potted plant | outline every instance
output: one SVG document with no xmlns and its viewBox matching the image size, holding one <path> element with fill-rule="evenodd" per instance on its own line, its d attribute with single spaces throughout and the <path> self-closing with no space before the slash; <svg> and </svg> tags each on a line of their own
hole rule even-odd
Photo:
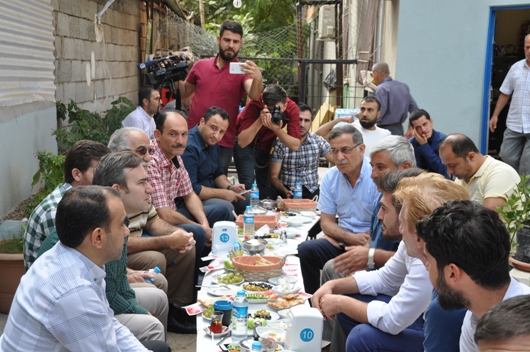
<svg viewBox="0 0 530 352">
<path fill-rule="evenodd" d="M 530 271 L 530 182 L 530 175 L 521 175 L 521 179 L 517 187 L 507 200 L 505 204 L 497 210 L 503 219 L 511 236 L 512 247 L 516 247 L 515 256 L 509 259 L 515 267 L 522 270 Z"/>
<path fill-rule="evenodd" d="M 21 278 L 25 273 L 23 254 L 23 250 L 24 236 L 23 238 L 24 229 L 19 227 L 17 231 L 2 232 L 7 235 L 5 238 L 0 240 L 0 277 L 2 277 L 2 285 L 0 285 L 0 312 L 8 315 L 13 298 Z"/>
</svg>

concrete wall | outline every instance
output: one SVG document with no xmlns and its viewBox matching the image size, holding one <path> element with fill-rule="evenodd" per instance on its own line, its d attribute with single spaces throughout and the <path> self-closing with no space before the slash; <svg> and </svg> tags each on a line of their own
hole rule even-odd
<svg viewBox="0 0 530 352">
<path fill-rule="evenodd" d="M 57 152 L 57 146 L 55 140 L 51 135 L 52 131 L 56 128 L 56 111 L 54 102 L 42 102 L 13 107 L 0 108 L 0 114 L 10 114 L 13 118 L 6 122 L 0 123 L 0 139 L 3 151 L 0 155 L 0 178 L 1 182 L 0 193 L 0 217 L 6 214 L 20 202 L 38 189 L 31 189 L 32 178 L 38 167 L 38 162 L 35 153 L 39 151 L 46 151 Z"/>
<path fill-rule="evenodd" d="M 460 132 L 470 136 L 478 146 L 481 141 L 481 131 L 488 127 L 482 125 L 484 77 L 486 62 L 486 51 L 490 11 L 491 6 L 527 5 L 530 1 L 514 0 L 453 0 L 437 1 L 409 0 L 400 2 L 396 73 L 395 78 L 408 84 L 419 106 L 427 110 L 435 120 L 435 128 L 445 133 Z"/>
<path fill-rule="evenodd" d="M 116 0 L 101 17 L 101 25 L 104 35 L 104 39 L 98 43 L 95 28 L 95 14 L 103 8 L 107 0 L 52 0 L 54 11 L 56 62 L 56 100 L 68 103 L 71 99 L 87 110 L 94 111 L 104 111 L 111 107 L 110 103 L 121 96 L 125 96 L 136 103 L 139 77 L 136 65 L 140 60 L 139 38 L 140 22 L 140 2 L 136 0 Z"/>
</svg>

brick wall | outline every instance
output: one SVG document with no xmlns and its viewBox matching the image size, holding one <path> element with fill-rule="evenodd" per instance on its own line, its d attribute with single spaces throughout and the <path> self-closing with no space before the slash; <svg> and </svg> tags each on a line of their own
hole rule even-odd
<svg viewBox="0 0 530 352">
<path fill-rule="evenodd" d="M 56 100 L 68 103 L 72 99 L 80 106 L 91 111 L 103 111 L 110 108 L 110 103 L 121 96 L 125 96 L 136 103 L 139 80 L 139 76 L 136 65 L 140 60 L 139 40 L 140 20 L 140 0 L 116 0 L 101 17 L 101 24 L 104 35 L 104 41 L 97 43 L 94 19 L 96 13 L 102 9 L 107 0 L 52 0 L 55 31 L 55 52 Z M 90 85 L 87 79 L 87 69 L 90 75 Z M 91 65 L 93 56 L 95 65 Z M 92 74 L 92 67 L 96 68 Z"/>
</svg>

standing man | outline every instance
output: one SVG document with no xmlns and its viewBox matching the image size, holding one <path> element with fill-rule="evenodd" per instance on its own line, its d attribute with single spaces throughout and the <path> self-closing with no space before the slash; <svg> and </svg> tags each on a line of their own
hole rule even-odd
<svg viewBox="0 0 530 352">
<path fill-rule="evenodd" d="M 517 186 L 520 180 L 519 176 L 515 170 L 507 164 L 488 156 L 482 155 L 470 138 L 462 134 L 450 134 L 439 144 L 439 153 L 441 161 L 447 168 L 448 174 L 453 175 L 458 179 L 454 181 L 465 187 L 468 191 L 472 200 L 484 205 L 487 208 L 494 210 L 503 205 Z"/>
<path fill-rule="evenodd" d="M 160 113 L 156 121 L 155 140 L 151 140 L 151 147 L 154 151 L 148 169 L 149 182 L 153 188 L 152 201 L 160 218 L 173 225 L 186 225 L 186 230 L 193 233 L 196 241 L 196 271 L 201 265 L 201 257 L 208 254 L 209 250 L 205 246 L 210 247 L 212 239 L 212 227 L 215 222 L 224 220 L 233 221 L 234 217 L 224 206 L 214 205 L 204 205 L 194 191 L 187 171 L 181 157 L 185 150 L 188 137 L 187 120 L 178 111 L 165 111 Z"/>
<path fill-rule="evenodd" d="M 220 108 L 214 106 L 209 108 L 201 119 L 199 125 L 194 127 L 189 131 L 188 140 L 182 159 L 190 178 L 194 191 L 202 201 L 203 205 L 220 205 L 226 207 L 230 212 L 234 211 L 238 214 L 243 214 L 249 202 L 249 198 L 240 194 L 245 191 L 245 185 L 241 184 L 233 185 L 229 181 L 223 171 L 220 158 L 220 148 L 218 144 L 225 134 L 229 125 L 229 117 L 227 112 Z"/>
<path fill-rule="evenodd" d="M 270 169 L 270 182 L 279 195 L 285 198 L 292 198 L 296 182 L 301 182 L 302 186 L 302 198 L 307 199 L 312 199 L 315 195 L 319 195 L 318 173 L 319 157 L 325 157 L 327 161 L 333 162 L 333 158 L 329 152 L 331 147 L 328 142 L 321 137 L 309 131 L 314 117 L 310 107 L 303 103 L 298 104 L 299 111 L 299 115 L 301 138 L 301 145 L 297 151 L 291 151 L 280 139 L 277 143 L 271 158 Z M 276 199 L 276 193 L 269 198 Z"/>
<path fill-rule="evenodd" d="M 416 158 L 416 162 L 417 166 L 425 170 L 438 173 L 448 179 L 450 178 L 447 173 L 447 169 L 440 160 L 439 153 L 439 144 L 446 136 L 445 134 L 438 132 L 433 129 L 433 121 L 428 112 L 422 109 L 414 110 L 409 118 L 409 123 L 413 130 L 414 136 L 410 140 L 411 144 L 413 145 Z"/>
<path fill-rule="evenodd" d="M 363 136 L 363 140 L 366 147 L 366 154 L 371 154 L 371 148 L 380 141 L 391 134 L 389 130 L 378 127 L 376 123 L 380 115 L 380 102 L 374 96 L 368 96 L 362 99 L 360 107 L 360 111 L 356 116 L 358 119 L 351 124 L 358 129 Z M 348 117 L 341 117 L 323 125 L 314 133 L 327 138 L 332 128 L 341 122 L 348 119 Z"/>
<path fill-rule="evenodd" d="M 367 244 L 370 238 L 367 232 L 370 228 L 372 214 L 380 194 L 370 177 L 372 169 L 368 161 L 364 156 L 364 146 L 361 133 L 351 125 L 345 125 L 334 128 L 330 133 L 330 152 L 333 156 L 335 167 L 331 168 L 323 177 L 318 205 L 321 212 L 321 225 L 324 236 L 316 240 L 303 242 L 298 247 L 298 251 L 305 288 L 307 293 L 313 293 L 320 287 L 320 271 L 327 261 L 336 257 L 345 251 L 346 246 L 363 246 Z M 339 218 L 337 223 L 336 218 L 337 214 Z"/>
<path fill-rule="evenodd" d="M 416 226 L 417 234 L 425 243 L 424 252 L 430 279 L 438 293 L 440 306 L 444 309 L 468 308 L 461 330 L 460 352 L 472 352 L 479 351 L 473 338 L 478 320 L 494 305 L 509 298 L 530 293 L 530 287 L 516 281 L 509 273 L 510 236 L 504 224 L 495 211 L 469 200 L 454 200 L 446 203 L 437 209 L 428 217 L 418 222 Z"/>
<path fill-rule="evenodd" d="M 511 95 L 513 94 L 506 122 L 506 126 L 499 156 L 520 174 L 530 174 L 530 104 L 528 100 L 530 69 L 530 34 L 525 36 L 524 47 L 525 59 L 516 62 L 510 69 L 500 89 L 500 94 L 496 106 L 489 123 L 490 131 L 494 132 L 497 126 L 499 115 L 507 103 Z"/>
<path fill-rule="evenodd" d="M 225 135 L 219 143 L 220 147 L 221 163 L 223 170 L 226 176 L 231 161 L 236 135 L 236 122 L 240 102 L 246 92 L 251 99 L 258 99 L 263 89 L 262 75 L 258 66 L 253 62 L 248 60 L 244 63 L 240 63 L 241 68 L 244 74 L 230 74 L 230 63 L 239 63 L 237 57 L 242 44 L 243 30 L 241 24 L 227 19 L 220 28 L 220 33 L 217 39 L 219 47 L 219 52 L 215 58 L 201 60 L 194 64 L 185 81 L 179 83 L 183 100 L 194 94 L 189 112 L 188 121 L 189 130 L 197 125 L 207 109 L 212 106 L 217 106 L 227 111 L 230 118 L 229 126 Z"/>
<path fill-rule="evenodd" d="M 114 189 L 95 186 L 73 187 L 65 193 L 57 207 L 57 232 L 60 242 L 44 254 L 22 278 L 14 298 L 4 333 L 0 338 L 0 351 L 145 351 L 149 350 L 166 352 L 171 350 L 164 341 L 147 341 L 141 344 L 128 329 L 119 323 L 109 305 L 105 295 L 105 276 L 104 265 L 121 257 L 125 238 L 129 233 L 126 223 L 127 217 L 118 192 Z"/>
<path fill-rule="evenodd" d="M 64 168 L 64 182 L 56 187 L 54 191 L 47 196 L 35 209 L 30 215 L 24 235 L 24 264 L 27 271 L 36 259 L 41 244 L 52 230 L 55 228 L 55 218 L 57 205 L 67 190 L 73 187 L 84 185 L 91 185 L 95 167 L 98 163 L 101 157 L 109 153 L 109 149 L 101 143 L 87 140 L 80 140 L 73 145 L 68 152 L 65 159 Z"/>
<path fill-rule="evenodd" d="M 288 98 L 284 89 L 277 85 L 268 85 L 259 98 L 250 100 L 238 117 L 237 124 L 237 145 L 235 149 L 234 158 L 238 174 L 239 182 L 243 183 L 249 190 L 254 180 L 254 172 L 257 185 L 261 187 L 269 187 L 269 167 L 271 148 L 278 137 L 290 151 L 297 151 L 300 145 L 300 133 L 299 110 L 295 102 Z M 282 128 L 287 124 L 287 132 Z"/>
<path fill-rule="evenodd" d="M 390 130 L 392 134 L 404 136 L 403 123 L 406 121 L 408 114 L 419 108 L 410 93 L 408 85 L 392 79 L 390 75 L 388 64 L 384 62 L 379 62 L 373 66 L 372 72 L 374 76 L 373 80 L 377 86 L 374 95 L 379 101 L 381 105 L 381 114 L 377 122 L 377 126 Z M 411 139 L 412 135 L 412 128 L 409 126 L 406 137 Z"/>
<path fill-rule="evenodd" d="M 125 118 L 122 122 L 122 127 L 138 127 L 144 131 L 150 139 L 154 139 L 155 122 L 153 118 L 154 114 L 158 112 L 160 107 L 160 94 L 153 86 L 147 85 L 140 88 L 138 94 L 138 107 Z"/>
</svg>

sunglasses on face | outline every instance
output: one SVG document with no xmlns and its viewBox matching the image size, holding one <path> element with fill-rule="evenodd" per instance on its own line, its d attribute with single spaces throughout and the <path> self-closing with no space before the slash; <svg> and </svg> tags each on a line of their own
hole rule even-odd
<svg viewBox="0 0 530 352">
<path fill-rule="evenodd" d="M 153 155 L 155 150 L 150 147 L 148 148 L 144 146 L 140 146 L 134 150 L 130 149 L 124 149 L 124 151 L 129 151 L 136 152 L 141 155 L 143 156 L 147 153 L 149 153 L 151 155 Z"/>
</svg>

